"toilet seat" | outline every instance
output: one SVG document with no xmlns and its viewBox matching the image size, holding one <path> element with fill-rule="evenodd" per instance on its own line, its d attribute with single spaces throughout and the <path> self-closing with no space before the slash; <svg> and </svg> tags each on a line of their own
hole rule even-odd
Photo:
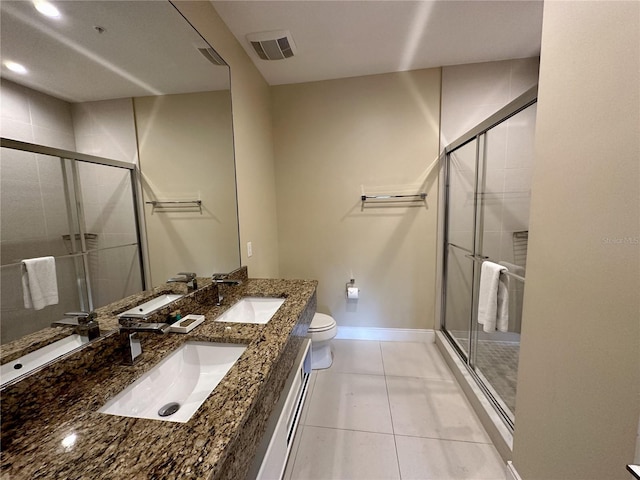
<svg viewBox="0 0 640 480">
<path fill-rule="evenodd" d="M 308 332 L 312 333 L 316 333 L 325 332 L 332 329 L 336 327 L 336 323 L 334 319 L 330 316 L 325 314 L 320 313 L 316 313 L 314 316 L 308 329 Z"/>
</svg>

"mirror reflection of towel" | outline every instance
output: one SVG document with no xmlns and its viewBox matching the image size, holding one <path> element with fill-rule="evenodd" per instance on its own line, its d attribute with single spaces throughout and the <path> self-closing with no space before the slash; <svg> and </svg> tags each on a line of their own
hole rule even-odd
<svg viewBox="0 0 640 480">
<path fill-rule="evenodd" d="M 53 256 L 28 259 L 22 260 L 22 281 L 24 305 L 26 309 L 33 308 L 36 310 L 40 310 L 49 305 L 53 305 L 58 303 L 58 293 L 55 260 Z"/>
<path fill-rule="evenodd" d="M 483 332 L 493 332 L 497 329 L 502 332 L 508 332 L 509 310 L 509 280 L 507 275 L 500 274 L 508 268 L 492 262 L 486 261 L 482 263 L 480 281 L 478 308 L 478 323 L 483 324 Z"/>
</svg>

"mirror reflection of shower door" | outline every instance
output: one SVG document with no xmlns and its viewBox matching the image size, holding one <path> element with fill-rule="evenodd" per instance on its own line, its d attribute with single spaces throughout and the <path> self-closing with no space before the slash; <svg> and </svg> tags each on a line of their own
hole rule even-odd
<svg viewBox="0 0 640 480">
<path fill-rule="evenodd" d="M 78 175 L 81 188 L 79 188 L 84 244 L 84 258 L 86 263 L 93 307 L 98 308 L 142 290 L 144 285 L 136 219 L 133 185 L 130 170 L 113 166 L 82 162 L 78 162 Z"/>
<path fill-rule="evenodd" d="M 4 344 L 49 327 L 52 321 L 62 317 L 65 312 L 94 309 L 145 289 L 134 190 L 133 167 L 109 165 L 107 159 L 101 164 L 40 152 L 54 150 L 37 145 L 25 144 L 17 146 L 2 146 L 0 158 L 1 187 L 0 192 L 0 264 L 2 304 L 0 310 L 0 342 Z M 21 260 L 52 255 L 55 259 L 58 294 L 58 303 L 39 310 L 26 308 L 23 299 Z M 58 151 L 65 154 L 74 152 Z"/>
<path fill-rule="evenodd" d="M 1 188 L 0 193 L 0 271 L 1 277 L 0 342 L 4 344 L 50 326 L 52 320 L 62 317 L 65 312 L 78 310 L 88 304 L 88 299 L 81 280 L 86 275 L 80 256 L 72 256 L 64 237 L 75 238 L 80 231 L 73 188 L 73 180 L 69 162 L 57 156 L 2 147 L 0 155 Z M 24 305 L 22 283 L 22 259 L 55 256 L 58 293 L 58 303 L 40 310 L 28 309 Z"/>
</svg>

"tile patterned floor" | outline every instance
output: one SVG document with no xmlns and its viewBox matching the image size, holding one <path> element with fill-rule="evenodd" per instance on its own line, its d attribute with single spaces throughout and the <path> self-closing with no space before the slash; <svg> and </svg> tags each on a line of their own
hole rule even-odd
<svg viewBox="0 0 640 480">
<path fill-rule="evenodd" d="M 520 356 L 520 335 L 512 332 L 504 334 L 498 332 L 487 334 L 480 331 L 479 335 L 486 336 L 494 338 L 478 338 L 476 353 L 476 368 L 482 375 L 493 392 L 511 412 L 511 418 L 515 418 L 516 408 L 516 389 L 518 381 L 518 360 Z M 449 332 L 459 343 L 466 356 L 467 352 L 466 346 L 469 341 L 469 332 L 454 330 Z"/>
<path fill-rule="evenodd" d="M 345 340 L 334 340 L 334 363 L 330 369 L 313 372 L 308 395 L 284 477 L 288 480 L 329 479 L 333 480 L 416 479 L 461 480 L 504 480 L 504 465 L 434 344 Z"/>
<path fill-rule="evenodd" d="M 516 393 L 519 353 L 519 343 L 498 341 L 479 341 L 476 356 L 477 367 L 495 390 L 503 401 L 509 408 L 514 415 L 516 411 Z"/>
<path fill-rule="evenodd" d="M 499 397 L 510 410 L 513 418 L 516 411 L 516 394 L 519 354 L 520 345 L 519 341 L 511 341 L 479 339 L 477 343 L 476 354 L 476 366 Z M 451 335 L 464 345 L 468 342 L 468 332 L 452 331 Z"/>
</svg>

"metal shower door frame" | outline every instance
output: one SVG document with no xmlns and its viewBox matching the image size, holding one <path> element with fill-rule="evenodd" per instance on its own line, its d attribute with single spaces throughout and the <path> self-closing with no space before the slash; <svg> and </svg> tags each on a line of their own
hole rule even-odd
<svg viewBox="0 0 640 480">
<path fill-rule="evenodd" d="M 489 130 L 506 121 L 537 102 L 538 87 L 536 85 L 444 148 L 441 158 L 443 162 L 444 186 L 441 196 L 444 206 L 443 237 L 440 306 L 440 329 L 461 359 L 469 372 L 511 431 L 514 429 L 514 420 L 505 409 L 492 390 L 485 383 L 484 377 L 476 370 L 476 359 L 478 335 L 477 312 L 480 271 L 479 266 L 484 258 L 477 252 L 482 252 L 484 212 L 478 194 L 484 176 L 486 155 L 486 135 Z M 472 251 L 449 242 L 449 217 L 451 166 L 451 154 L 475 140 L 476 145 L 473 217 L 473 244 Z M 446 327 L 448 258 L 450 247 L 463 250 L 472 263 L 472 286 L 467 350 L 468 354 L 464 352 Z"/>
</svg>

